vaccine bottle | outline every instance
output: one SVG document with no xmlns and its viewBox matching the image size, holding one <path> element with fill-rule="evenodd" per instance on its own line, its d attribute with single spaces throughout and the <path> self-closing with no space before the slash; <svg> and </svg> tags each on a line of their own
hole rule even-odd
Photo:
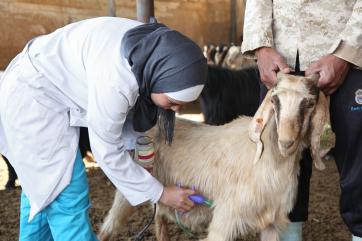
<svg viewBox="0 0 362 241">
<path fill-rule="evenodd" d="M 153 169 L 154 160 L 155 152 L 153 141 L 151 137 L 147 136 L 141 136 L 136 139 L 135 155 L 135 161 L 140 165 L 151 173 L 152 173 Z"/>
</svg>

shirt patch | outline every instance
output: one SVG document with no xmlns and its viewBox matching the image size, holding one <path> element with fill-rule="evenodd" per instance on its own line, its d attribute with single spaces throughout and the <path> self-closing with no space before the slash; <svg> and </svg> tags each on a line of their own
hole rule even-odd
<svg viewBox="0 0 362 241">
<path fill-rule="evenodd" d="M 362 89 L 358 89 L 355 93 L 355 100 L 357 104 L 362 105 Z"/>
</svg>

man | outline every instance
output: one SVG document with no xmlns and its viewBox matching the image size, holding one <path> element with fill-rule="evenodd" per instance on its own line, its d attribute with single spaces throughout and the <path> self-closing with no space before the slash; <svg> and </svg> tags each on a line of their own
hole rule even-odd
<svg viewBox="0 0 362 241">
<path fill-rule="evenodd" d="M 269 89 L 276 81 L 276 72 L 292 73 L 300 75 L 320 74 L 318 85 L 321 90 L 331 96 L 331 121 L 333 130 L 336 135 L 335 157 L 340 177 L 341 191 L 340 208 L 342 217 L 352 234 L 354 241 L 362 240 L 362 190 L 360 186 L 362 174 L 362 44 L 362 0 L 327 0 L 309 1 L 283 0 L 247 0 L 244 27 L 244 41 L 242 45 L 243 53 L 256 57 L 261 78 L 264 85 Z M 305 154 L 301 164 L 301 169 L 299 191 L 296 205 L 290 216 L 292 222 L 282 236 L 282 240 L 302 240 L 302 222 L 307 219 L 308 206 L 309 182 L 311 174 L 311 162 L 309 156 Z"/>
</svg>

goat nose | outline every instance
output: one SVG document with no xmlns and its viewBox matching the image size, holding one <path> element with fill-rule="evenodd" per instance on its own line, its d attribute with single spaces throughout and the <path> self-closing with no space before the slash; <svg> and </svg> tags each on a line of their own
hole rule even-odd
<svg viewBox="0 0 362 241">
<path fill-rule="evenodd" d="M 294 141 L 280 141 L 281 146 L 286 149 L 290 148 L 294 143 Z"/>
</svg>

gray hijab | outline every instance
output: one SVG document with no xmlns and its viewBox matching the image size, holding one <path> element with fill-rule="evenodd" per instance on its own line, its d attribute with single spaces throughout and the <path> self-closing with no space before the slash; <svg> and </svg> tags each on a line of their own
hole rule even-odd
<svg viewBox="0 0 362 241">
<path fill-rule="evenodd" d="M 151 93 L 159 93 L 176 92 L 191 87 L 204 84 L 207 73 L 207 64 L 201 50 L 193 41 L 176 31 L 170 29 L 163 24 L 155 23 L 151 23 L 138 26 L 127 31 L 122 40 L 122 54 L 128 61 L 139 85 L 139 96 L 134 108 L 133 126 L 136 131 L 146 131 L 154 126 L 159 118 L 161 127 L 165 132 L 167 140 L 170 144 L 172 140 L 175 113 L 170 110 L 163 110 L 155 105 L 151 99 Z"/>
</svg>

